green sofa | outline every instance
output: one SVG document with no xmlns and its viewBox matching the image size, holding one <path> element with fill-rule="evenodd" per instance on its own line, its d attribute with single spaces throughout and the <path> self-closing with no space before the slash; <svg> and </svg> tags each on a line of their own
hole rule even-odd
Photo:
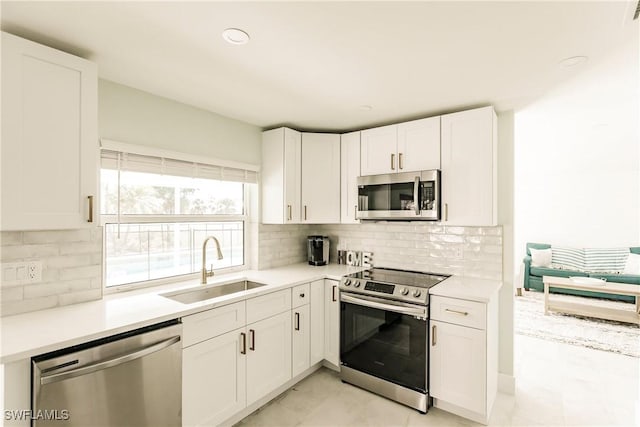
<svg viewBox="0 0 640 427">
<path fill-rule="evenodd" d="M 551 248 L 551 244 L 531 243 L 526 243 L 526 255 L 523 261 L 524 265 L 524 281 L 523 285 L 526 290 L 531 290 L 544 291 L 543 276 L 569 277 L 585 277 L 602 278 L 610 282 L 624 283 L 640 285 L 640 275 L 633 275 L 613 273 L 592 273 L 583 271 L 544 267 L 531 267 L 531 248 L 536 249 L 544 249 Z M 551 287 L 550 291 L 554 293 L 559 293 L 602 298 L 631 302 L 635 301 L 634 297 L 623 295 L 616 295 L 585 291 L 555 288 Z M 640 247 L 630 247 L 630 253 L 640 254 Z"/>
</svg>

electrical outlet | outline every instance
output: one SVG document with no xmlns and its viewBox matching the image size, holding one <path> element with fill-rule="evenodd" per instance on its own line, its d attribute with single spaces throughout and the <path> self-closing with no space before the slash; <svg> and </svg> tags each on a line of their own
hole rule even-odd
<svg viewBox="0 0 640 427">
<path fill-rule="evenodd" d="M 31 283 L 37 283 L 42 281 L 42 262 L 38 261 L 33 261 L 28 263 L 27 267 L 27 271 L 28 281 Z"/>
<path fill-rule="evenodd" d="M 42 261 L 23 261 L 25 262 L 5 263 L 2 264 L 2 282 L 11 285 L 22 284 L 37 283 L 42 281 Z"/>
</svg>

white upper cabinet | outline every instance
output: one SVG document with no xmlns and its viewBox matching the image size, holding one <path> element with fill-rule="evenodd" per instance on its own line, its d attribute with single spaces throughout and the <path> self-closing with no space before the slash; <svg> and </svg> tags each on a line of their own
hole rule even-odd
<svg viewBox="0 0 640 427">
<path fill-rule="evenodd" d="M 302 133 L 302 169 L 301 202 L 302 206 L 301 215 L 301 222 L 319 224 L 340 223 L 340 135 L 319 133 Z"/>
<path fill-rule="evenodd" d="M 261 177 L 262 183 L 262 222 L 266 224 L 277 224 L 300 223 L 301 207 L 300 203 L 301 189 L 301 133 L 288 128 L 279 128 L 263 132 Z"/>
<path fill-rule="evenodd" d="M 97 126 L 97 69 L 95 64 L 81 58 L 2 32 L 2 141 L 1 154 L 2 208 L 0 230 L 66 229 L 98 224 L 98 182 L 99 160 Z"/>
<path fill-rule="evenodd" d="M 340 223 L 357 223 L 360 221 L 356 219 L 356 213 L 358 202 L 358 196 L 357 177 L 360 176 L 360 140 L 361 132 L 354 132 L 341 135 L 341 154 L 340 158 L 341 168 L 341 194 Z"/>
<path fill-rule="evenodd" d="M 441 164 L 442 223 L 449 225 L 474 226 L 493 226 L 497 224 L 497 118 L 492 106 L 442 116 Z"/>
<path fill-rule="evenodd" d="M 369 175 L 393 173 L 397 172 L 397 125 L 390 125 L 361 131 L 361 175 Z"/>
<path fill-rule="evenodd" d="M 362 131 L 361 148 L 361 175 L 367 175 L 384 174 L 436 169 L 440 169 L 440 116 L 417 120 L 399 124 L 375 128 Z"/>
<path fill-rule="evenodd" d="M 402 123 L 398 125 L 398 170 L 404 172 L 426 170 L 440 169 L 440 116 L 428 118 Z"/>
</svg>

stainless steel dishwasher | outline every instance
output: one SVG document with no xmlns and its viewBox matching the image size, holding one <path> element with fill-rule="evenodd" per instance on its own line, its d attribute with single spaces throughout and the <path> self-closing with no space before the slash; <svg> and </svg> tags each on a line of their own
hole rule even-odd
<svg viewBox="0 0 640 427">
<path fill-rule="evenodd" d="M 181 426 L 182 390 L 182 325 L 176 320 L 144 328 L 47 354 L 32 359 L 32 426 L 83 426 Z"/>
</svg>

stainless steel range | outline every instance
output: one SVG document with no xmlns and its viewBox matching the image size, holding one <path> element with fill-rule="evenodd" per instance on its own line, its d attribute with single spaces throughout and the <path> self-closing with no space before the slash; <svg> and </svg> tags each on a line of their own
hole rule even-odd
<svg viewBox="0 0 640 427">
<path fill-rule="evenodd" d="M 429 300 L 428 289 L 449 277 L 445 275 L 380 268 L 375 268 L 343 277 L 340 283 L 340 359 L 342 380 L 399 402 L 425 413 L 429 406 L 428 384 Z"/>
</svg>

